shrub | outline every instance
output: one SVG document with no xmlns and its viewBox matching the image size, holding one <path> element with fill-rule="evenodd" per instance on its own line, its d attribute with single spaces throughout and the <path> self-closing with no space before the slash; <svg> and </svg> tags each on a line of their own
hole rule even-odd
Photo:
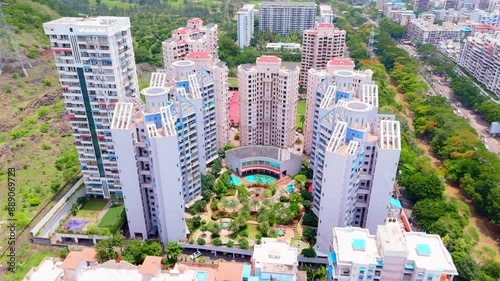
<svg viewBox="0 0 500 281">
<path fill-rule="evenodd" d="M 306 248 L 301 251 L 301 255 L 303 255 L 305 257 L 312 258 L 316 257 L 316 251 L 312 248 Z"/>
<path fill-rule="evenodd" d="M 65 259 L 69 253 L 69 251 L 67 247 L 63 247 L 65 248 L 61 248 L 59 251 L 59 256 L 61 259 Z"/>
<path fill-rule="evenodd" d="M 41 146 L 42 149 L 45 150 L 50 150 L 52 147 L 49 145 L 45 143 L 44 142 Z"/>
<path fill-rule="evenodd" d="M 238 240 L 238 246 L 242 249 L 248 249 L 249 247 L 249 245 L 248 240 L 247 240 L 243 238 L 242 238 Z"/>
<path fill-rule="evenodd" d="M 50 80 L 47 78 L 46 78 L 41 81 L 43 85 L 48 87 L 52 86 L 52 84 L 51 80 Z"/>
<path fill-rule="evenodd" d="M 214 246 L 221 246 L 222 244 L 222 243 L 221 239 L 217 238 L 213 239 L 212 238 L 212 242 Z"/>
<path fill-rule="evenodd" d="M 240 236 L 244 237 L 248 237 L 249 235 L 248 230 L 243 230 L 239 232 Z"/>
<path fill-rule="evenodd" d="M 53 192 L 57 192 L 61 186 L 60 183 L 54 181 L 54 182 L 51 183 L 51 189 Z"/>
<path fill-rule="evenodd" d="M 89 199 L 85 196 L 82 196 L 76 199 L 78 200 L 76 201 L 78 205 L 82 205 L 86 203 L 88 200 Z"/>
<path fill-rule="evenodd" d="M 8 84 L 6 84 L 5 86 L 4 84 L 4 89 L 5 93 L 12 93 L 12 86 Z"/>
<path fill-rule="evenodd" d="M 43 133 L 47 133 L 50 126 L 47 122 L 42 122 L 40 125 L 40 132 Z"/>
<path fill-rule="evenodd" d="M 197 242 L 198 245 L 205 245 L 206 243 L 206 242 L 203 238 L 199 237 L 201 238 L 198 238 L 196 242 Z"/>
<path fill-rule="evenodd" d="M 28 49 L 27 57 L 28 57 L 32 59 L 34 59 L 38 58 L 38 49 L 34 46 L 33 46 Z"/>
<path fill-rule="evenodd" d="M 19 74 L 15 72 L 12 74 L 13 79 L 14 78 L 15 79 L 19 78 Z"/>
<path fill-rule="evenodd" d="M 230 248 L 234 246 L 234 242 L 231 240 L 229 240 L 226 245 L 226 246 Z"/>
<path fill-rule="evenodd" d="M 31 207 L 32 206 L 38 206 L 40 203 L 40 199 L 37 197 L 32 197 L 28 200 Z"/>
<path fill-rule="evenodd" d="M 41 118 L 47 116 L 49 112 L 49 109 L 46 107 L 42 107 L 37 110 L 37 114 L 38 118 Z"/>
</svg>

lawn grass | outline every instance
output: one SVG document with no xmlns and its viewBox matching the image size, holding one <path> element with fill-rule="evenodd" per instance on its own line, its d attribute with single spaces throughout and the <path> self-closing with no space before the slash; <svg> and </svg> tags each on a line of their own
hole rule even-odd
<svg viewBox="0 0 500 281">
<path fill-rule="evenodd" d="M 296 121 L 296 129 L 303 129 L 302 123 L 301 120 L 301 115 L 305 115 L 306 107 L 306 101 L 299 101 L 297 104 Z"/>
<path fill-rule="evenodd" d="M 102 5 L 106 5 L 107 6 L 110 8 L 116 7 L 121 8 L 128 8 L 134 5 L 135 4 L 124 3 L 119 0 L 102 0 L 101 3 Z M 94 0 L 90 0 L 89 3 L 90 5 L 94 6 L 96 5 L 96 1 Z"/>
<path fill-rule="evenodd" d="M 107 203 L 107 201 L 103 200 L 89 200 L 83 205 L 81 209 L 79 209 L 75 217 L 90 218 L 96 219 Z"/>
<path fill-rule="evenodd" d="M 257 225 L 252 224 L 248 224 L 247 226 L 247 230 L 249 234 L 248 237 L 250 239 L 256 239 L 255 235 L 261 232 L 257 229 Z"/>
<path fill-rule="evenodd" d="M 44 258 L 49 257 L 58 257 L 59 255 L 60 248 L 56 247 L 49 246 L 24 243 L 18 250 L 16 254 L 16 269 L 15 273 L 13 273 L 6 271 L 4 275 L 0 279 L 6 281 L 15 281 L 22 280 L 29 271 L 32 268 L 40 265 Z M 7 261 L 8 256 L 6 255 L 0 262 L 6 266 L 5 262 Z"/>
<path fill-rule="evenodd" d="M 101 220 L 101 221 L 98 226 L 98 228 L 109 228 L 113 226 L 119 218 L 122 213 L 123 212 L 124 212 L 125 207 L 120 205 L 112 205 L 106 213 Z"/>
<path fill-rule="evenodd" d="M 232 87 L 238 87 L 239 83 L 237 78 L 230 78 L 229 81 L 229 86 Z"/>
</svg>

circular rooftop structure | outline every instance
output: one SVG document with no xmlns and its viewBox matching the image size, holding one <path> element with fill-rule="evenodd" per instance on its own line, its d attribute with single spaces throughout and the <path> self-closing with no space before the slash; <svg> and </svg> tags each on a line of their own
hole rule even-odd
<svg viewBox="0 0 500 281">
<path fill-rule="evenodd" d="M 176 61 L 172 63 L 172 66 L 177 67 L 181 67 L 194 66 L 195 64 L 195 62 L 194 61 L 186 60 L 178 60 L 180 61 Z"/>
<path fill-rule="evenodd" d="M 141 91 L 141 94 L 148 97 L 152 97 L 164 95 L 167 95 L 169 90 L 167 88 L 159 87 L 147 87 Z"/>
<path fill-rule="evenodd" d="M 356 74 L 352 71 L 348 70 L 337 70 L 333 72 L 333 76 L 340 77 L 346 77 L 346 78 L 350 77 L 354 77 L 355 75 Z"/>
<path fill-rule="evenodd" d="M 348 101 L 345 107 L 345 108 L 351 111 L 358 112 L 364 112 L 369 111 L 372 107 L 371 105 L 360 101 L 350 101 L 349 103 Z"/>
</svg>

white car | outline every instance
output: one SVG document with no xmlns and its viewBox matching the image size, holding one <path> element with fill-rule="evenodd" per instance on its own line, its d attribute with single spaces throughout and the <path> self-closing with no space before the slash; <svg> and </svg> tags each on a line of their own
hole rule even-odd
<svg viewBox="0 0 500 281">
<path fill-rule="evenodd" d="M 192 260 L 193 260 L 201 256 L 202 255 L 200 251 L 197 251 L 191 255 L 190 258 Z"/>
</svg>

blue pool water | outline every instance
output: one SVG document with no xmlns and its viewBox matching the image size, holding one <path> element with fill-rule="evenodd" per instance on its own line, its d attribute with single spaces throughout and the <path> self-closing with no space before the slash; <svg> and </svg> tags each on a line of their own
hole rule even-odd
<svg viewBox="0 0 500 281">
<path fill-rule="evenodd" d="M 205 281 L 207 277 L 208 273 L 206 272 L 198 271 L 197 274 L 197 280 L 200 281 Z"/>
<path fill-rule="evenodd" d="M 284 230 L 281 229 L 277 230 L 278 237 L 279 236 L 283 236 L 285 234 Z"/>
<path fill-rule="evenodd" d="M 229 222 L 223 222 L 222 221 L 221 226 L 225 228 L 229 227 Z"/>
<path fill-rule="evenodd" d="M 237 177 L 232 174 L 231 173 L 230 179 L 230 183 L 233 185 L 238 185 L 242 184 L 242 181 Z"/>
<path fill-rule="evenodd" d="M 287 185 L 286 188 L 290 193 L 294 193 L 295 189 L 295 187 L 294 183 L 291 183 Z"/>
<path fill-rule="evenodd" d="M 243 177 L 250 182 L 256 183 L 258 182 L 262 182 L 268 184 L 273 182 L 277 180 L 277 179 L 271 176 L 265 175 L 255 174 L 257 175 L 251 175 Z"/>
</svg>

